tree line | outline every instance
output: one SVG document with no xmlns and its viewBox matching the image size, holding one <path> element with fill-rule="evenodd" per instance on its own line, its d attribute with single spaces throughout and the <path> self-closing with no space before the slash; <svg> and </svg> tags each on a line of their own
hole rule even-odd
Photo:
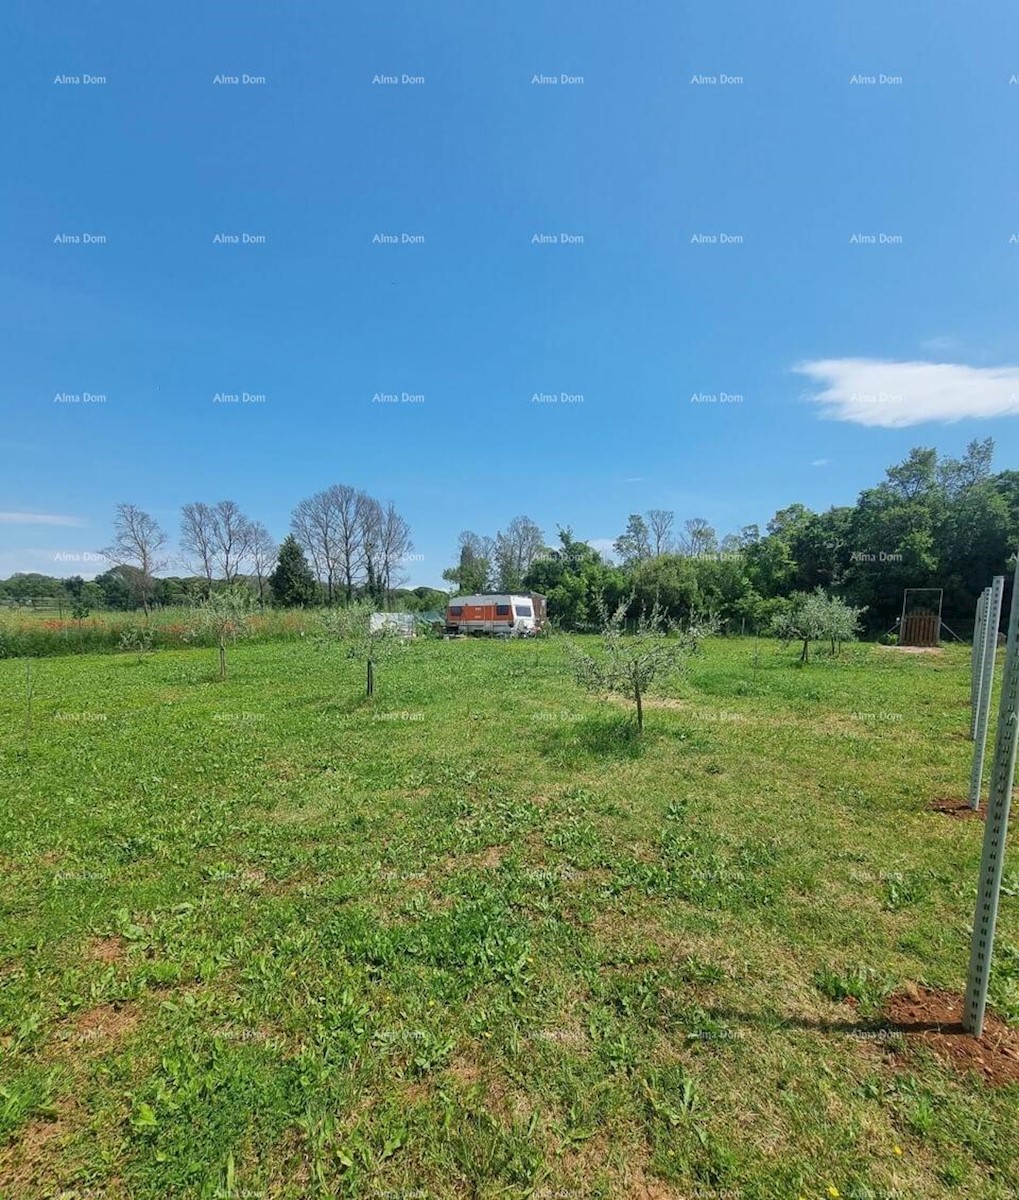
<svg viewBox="0 0 1019 1200">
<path fill-rule="evenodd" d="M 192 602 L 241 583 L 249 585 L 261 604 L 306 605 L 364 598 L 387 607 L 406 581 L 406 565 L 413 547 L 409 525 L 392 502 L 385 503 L 349 485 L 335 484 L 300 501 L 292 512 L 290 533 L 280 546 L 262 523 L 246 515 L 234 500 L 187 502 L 180 511 L 179 554 L 173 562 L 167 552 L 168 535 L 152 515 L 130 502 L 116 506 L 112 542 L 97 553 L 110 567 L 88 583 L 79 576 L 64 581 L 40 574 L 19 574 L 0 584 L 0 597 L 24 603 L 44 598 L 65 601 L 73 607 L 149 608 L 158 605 Z M 165 575 L 171 565 L 183 567 L 187 575 Z"/>
<path fill-rule="evenodd" d="M 1019 471 L 992 472 L 993 441 L 972 441 L 960 459 L 940 455 L 932 448 L 915 448 L 852 504 L 816 512 L 797 502 L 779 510 L 763 529 L 751 524 L 722 536 L 702 517 L 678 522 L 674 513 L 660 508 L 630 515 L 608 557 L 575 536 L 571 526 L 560 526 L 551 545 L 537 522 L 520 515 L 491 537 L 465 529 L 459 536 L 456 560 L 442 575 L 458 593 L 536 591 L 548 596 L 550 616 L 563 628 L 582 630 L 596 625 L 600 602 L 613 612 L 623 600 L 633 600 L 632 615 L 657 607 L 671 620 L 690 622 L 709 617 L 730 629 L 767 629 L 794 597 L 812 594 L 819 587 L 863 612 L 869 633 L 892 628 L 906 587 L 943 587 L 945 619 L 959 619 L 964 630 L 980 591 L 996 573 L 1008 575 L 1007 562 L 1019 542 Z M 430 588 L 405 589 L 405 567 L 413 545 L 408 524 L 391 503 L 384 504 L 352 486 L 336 484 L 301 501 L 293 511 L 289 535 L 281 546 L 232 501 L 187 503 L 181 511 L 180 547 L 189 576 L 167 576 L 166 535 L 151 516 L 129 503 L 117 506 L 113 543 L 103 551 L 111 567 L 90 583 L 22 573 L 0 584 L 0 599 L 24 601 L 46 596 L 118 608 L 192 602 L 220 586 L 244 580 L 263 603 L 286 605 L 330 603 L 360 598 L 408 609 L 442 609 L 447 596 Z"/>
<path fill-rule="evenodd" d="M 538 525 L 522 516 L 491 538 L 468 530 L 460 533 L 457 561 L 443 576 L 464 592 L 534 590 L 547 596 L 550 616 L 566 629 L 595 628 L 600 603 L 612 610 L 632 597 L 631 617 L 656 605 L 668 619 L 693 622 L 710 617 L 730 629 L 768 629 L 790 603 L 823 589 L 861 612 L 870 633 L 889 631 L 900 614 L 904 588 L 943 588 L 943 614 L 966 625 L 980 592 L 995 574 L 1008 574 L 1007 563 L 1019 542 L 1019 471 L 992 472 L 993 440 L 972 441 L 961 458 L 942 457 L 932 448 L 913 448 L 905 460 L 887 469 L 884 480 L 860 493 L 855 504 L 815 512 L 799 502 L 778 510 L 766 526 L 748 525 L 722 536 L 702 517 L 677 523 L 675 514 L 662 508 L 630 515 L 609 556 L 578 540 L 569 526 L 558 528 L 556 544 L 548 547 Z"/>
</svg>

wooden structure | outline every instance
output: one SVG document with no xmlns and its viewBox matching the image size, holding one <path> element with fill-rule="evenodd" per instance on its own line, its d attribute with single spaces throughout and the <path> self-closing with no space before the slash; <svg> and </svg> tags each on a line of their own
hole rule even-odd
<svg viewBox="0 0 1019 1200">
<path fill-rule="evenodd" d="M 940 616 L 932 612 L 917 611 L 905 616 L 901 626 L 899 644 L 903 646 L 926 647 L 934 647 L 938 645 L 940 632 Z"/>
<path fill-rule="evenodd" d="M 939 645 L 942 622 L 941 618 L 943 590 L 936 588 L 907 588 L 904 592 L 903 606 L 899 624 L 898 645 L 927 648 Z"/>
</svg>

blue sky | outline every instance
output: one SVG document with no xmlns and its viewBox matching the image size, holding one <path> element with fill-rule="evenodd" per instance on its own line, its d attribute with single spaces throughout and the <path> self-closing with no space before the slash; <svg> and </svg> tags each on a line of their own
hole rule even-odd
<svg viewBox="0 0 1019 1200">
<path fill-rule="evenodd" d="M 0 577 L 16 570 L 93 574 L 95 568 L 58 558 L 108 543 L 113 506 L 127 500 L 152 512 L 174 538 L 181 503 L 230 497 L 282 538 L 297 500 L 333 482 L 352 483 L 396 504 L 411 523 L 418 555 L 409 582 L 439 585 L 462 527 L 488 533 L 526 512 L 553 538 L 558 522 L 597 542 L 619 534 L 629 512 L 662 506 L 730 531 L 797 500 L 816 508 L 848 502 L 918 443 L 958 454 L 972 437 L 995 437 L 997 469 L 1017 466 L 1017 264 L 1019 260 L 1019 10 L 998 0 L 971 9 L 952 3 L 562 3 L 490 5 L 444 1 L 172 4 L 8 0 L 1 18 L 4 43 L 0 284 Z M 372 403 L 377 392 L 425 397 L 417 403 Z M 247 393 L 265 402 L 217 405 L 215 395 Z M 57 235 L 89 233 L 106 242 L 55 244 Z M 266 240 L 216 245 L 217 233 Z M 266 81 L 216 85 L 216 74 Z M 55 401 L 87 392 L 105 402 Z M 696 234 L 743 240 L 691 243 Z M 533 242 L 567 233 L 583 242 Z"/>
</svg>

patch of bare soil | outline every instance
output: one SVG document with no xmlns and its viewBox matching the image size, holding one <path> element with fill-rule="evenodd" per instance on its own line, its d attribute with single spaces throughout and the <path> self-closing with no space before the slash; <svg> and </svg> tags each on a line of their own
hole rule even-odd
<svg viewBox="0 0 1019 1200">
<path fill-rule="evenodd" d="M 11 1195 L 38 1195 L 42 1186 L 58 1182 L 53 1175 L 53 1156 L 60 1143 L 72 1132 L 77 1105 L 72 1098 L 64 1098 L 57 1102 L 51 1115 L 34 1117 L 20 1130 L 15 1132 L 12 1144 L 0 1152 L 0 1178 L 12 1188 Z"/>
<path fill-rule="evenodd" d="M 103 1004 L 96 1007 L 79 1013 L 74 1021 L 74 1034 L 78 1042 L 92 1044 L 104 1049 L 117 1044 L 125 1039 L 133 1032 L 140 1022 L 140 1017 L 134 1005 L 116 1006 L 112 1004 Z"/>
<path fill-rule="evenodd" d="M 979 808 L 975 810 L 970 807 L 968 800 L 963 798 L 950 797 L 934 800 L 928 806 L 928 810 L 959 819 L 984 819 L 986 815 L 986 804 L 982 803 Z"/>
<path fill-rule="evenodd" d="M 505 844 L 487 846 L 484 850 L 463 854 L 447 855 L 437 864 L 441 873 L 446 875 L 467 870 L 494 870 L 499 868 L 505 858 L 512 854 L 514 847 Z M 536 840 L 535 835 L 529 834 L 520 840 L 519 846 L 532 844 Z"/>
<path fill-rule="evenodd" d="M 93 961 L 109 964 L 121 960 L 126 952 L 126 940 L 118 935 L 113 936 L 91 938 L 86 948 L 86 957 Z"/>
<path fill-rule="evenodd" d="M 663 1180 L 657 1179 L 645 1173 L 641 1167 L 630 1169 L 625 1195 L 632 1200 L 680 1200 L 690 1193 L 677 1191 Z M 719 1195 L 725 1194 L 720 1191 Z"/>
<path fill-rule="evenodd" d="M 498 1074 L 484 1068 L 473 1059 L 465 1055 L 456 1055 L 447 1067 L 447 1074 L 461 1089 L 468 1090 L 478 1086 L 482 1089 L 486 1108 L 491 1114 L 507 1122 L 517 1118 L 528 1116 L 530 1111 L 526 1098 L 514 1090 L 510 1084 Z"/>
<path fill-rule="evenodd" d="M 962 1027 L 963 997 L 957 994 L 919 987 L 909 987 L 889 997 L 884 1008 L 884 1017 L 892 1030 L 905 1036 L 907 1043 L 925 1045 L 944 1063 L 960 1071 L 977 1071 L 989 1086 L 997 1087 L 1019 1083 L 1019 1029 L 1012 1028 L 990 1013 L 986 1014 L 983 1035 L 978 1039 L 965 1032 Z"/>
<path fill-rule="evenodd" d="M 473 1060 L 464 1056 L 457 1056 L 452 1059 L 447 1069 L 448 1075 L 458 1084 L 463 1087 L 469 1087 L 481 1080 L 481 1070 L 477 1063 Z"/>
</svg>

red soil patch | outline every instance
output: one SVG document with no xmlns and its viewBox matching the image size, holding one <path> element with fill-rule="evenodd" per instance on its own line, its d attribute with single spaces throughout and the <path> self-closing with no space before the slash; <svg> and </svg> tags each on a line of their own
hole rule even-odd
<svg viewBox="0 0 1019 1200">
<path fill-rule="evenodd" d="M 43 1194 L 43 1188 L 59 1186 L 54 1163 L 58 1155 L 60 1145 L 74 1128 L 77 1105 L 73 1098 L 62 1098 L 55 1103 L 53 1112 L 49 1117 L 35 1116 L 14 1133 L 12 1143 L 0 1151 L 0 1177 L 12 1190 L 10 1195 L 34 1196 Z"/>
<path fill-rule="evenodd" d="M 1019 1029 L 1012 1028 L 990 1013 L 986 1013 L 983 1036 L 977 1039 L 962 1029 L 963 998 L 957 994 L 919 987 L 910 987 L 889 997 L 883 1010 L 890 1029 L 906 1036 L 907 1042 L 926 1046 L 942 1061 L 960 1071 L 977 1071 L 991 1087 L 1019 1084 Z"/>
<path fill-rule="evenodd" d="M 982 803 L 979 808 L 975 810 L 971 808 L 967 799 L 950 797 L 934 800 L 928 806 L 928 810 L 959 819 L 984 819 L 986 814 L 986 803 Z"/>
<path fill-rule="evenodd" d="M 447 1067 L 447 1075 L 462 1089 L 469 1090 L 479 1086 L 483 1092 L 486 1109 L 494 1115 L 506 1121 L 529 1115 L 530 1110 L 525 1097 L 514 1091 L 503 1077 L 483 1068 L 476 1061 L 464 1055 L 456 1055 Z"/>
<path fill-rule="evenodd" d="M 139 1023 L 139 1015 L 133 1007 L 125 1006 L 119 1007 L 109 1004 L 103 1004 L 79 1014 L 74 1023 L 75 1036 L 79 1042 L 96 1044 L 102 1047 L 118 1043 L 131 1034 Z"/>
<path fill-rule="evenodd" d="M 126 940 L 118 935 L 117 936 L 99 937 L 91 939 L 86 949 L 86 954 L 89 959 L 106 964 L 114 963 L 123 958 L 126 952 Z"/>
</svg>

